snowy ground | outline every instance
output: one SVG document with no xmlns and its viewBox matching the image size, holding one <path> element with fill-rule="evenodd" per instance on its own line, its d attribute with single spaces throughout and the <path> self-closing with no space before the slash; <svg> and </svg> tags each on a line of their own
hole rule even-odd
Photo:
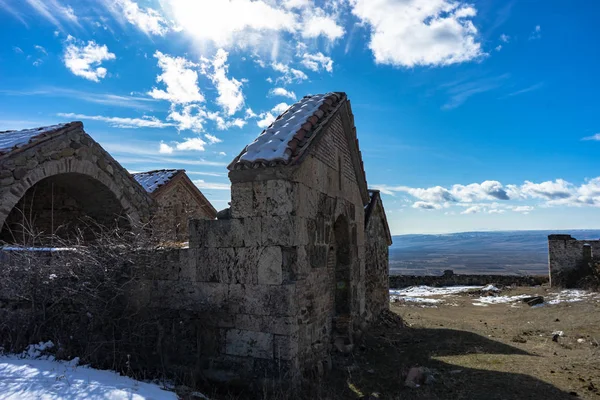
<svg viewBox="0 0 600 400">
<path fill-rule="evenodd" d="M 52 342 L 29 346 L 29 350 L 20 355 L 0 355 L 0 400 L 59 400 L 99 399 L 132 400 L 177 400 L 175 393 L 163 390 L 157 385 L 138 381 L 122 376 L 115 372 L 98 370 L 78 365 L 79 360 L 76 358 L 68 362 L 55 360 L 52 356 L 41 355 L 45 350 L 52 347 Z"/>
<path fill-rule="evenodd" d="M 519 302 L 521 299 L 532 296 L 527 294 L 507 295 L 501 295 L 501 291 L 492 285 L 484 286 L 464 286 L 442 287 L 417 286 L 396 290 L 390 290 L 390 301 L 395 302 L 417 305 L 423 307 L 436 307 L 441 304 L 452 305 L 457 305 L 451 301 L 459 294 L 469 292 L 476 294 L 480 293 L 482 295 L 473 298 L 473 305 L 485 307 L 492 304 L 513 304 Z M 544 304 L 554 305 L 564 302 L 576 302 L 586 300 L 591 300 L 600 301 L 600 293 L 581 290 L 571 290 L 573 289 L 556 292 L 551 292 L 544 296 L 546 301 Z"/>
</svg>

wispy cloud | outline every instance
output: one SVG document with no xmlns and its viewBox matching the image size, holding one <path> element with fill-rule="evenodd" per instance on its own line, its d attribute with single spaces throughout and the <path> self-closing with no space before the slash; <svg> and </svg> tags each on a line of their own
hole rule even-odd
<svg viewBox="0 0 600 400">
<path fill-rule="evenodd" d="M 63 98 L 71 98 L 87 102 L 98 104 L 145 110 L 152 110 L 156 100 L 150 98 L 135 96 L 127 96 L 105 93 L 95 93 L 88 91 L 80 91 L 71 89 L 56 87 L 43 87 L 38 89 L 22 90 L 6 90 L 0 89 L 0 94 L 12 96 L 39 96 Z"/>
<path fill-rule="evenodd" d="M 442 86 L 450 97 L 448 101 L 442 106 L 442 109 L 447 110 L 453 109 L 458 107 L 465 103 L 470 98 L 475 95 L 495 90 L 502 86 L 511 75 L 507 73 L 498 76 L 487 78 L 478 79 L 473 81 L 462 83 L 451 83 L 443 85 Z"/>
<path fill-rule="evenodd" d="M 193 182 L 199 189 L 203 189 L 224 190 L 230 190 L 232 186 L 228 183 L 206 182 L 203 180 L 193 180 Z"/>
<path fill-rule="evenodd" d="M 110 117 L 97 115 L 88 115 L 72 113 L 58 113 L 57 115 L 61 117 L 75 119 L 100 121 L 109 123 L 111 126 L 121 128 L 163 128 L 176 126 L 171 123 L 164 122 L 153 116 L 145 116 L 141 118 Z"/>
<path fill-rule="evenodd" d="M 587 141 L 600 141 L 600 133 L 599 133 L 594 134 L 594 135 L 582 138 L 582 140 Z"/>
<path fill-rule="evenodd" d="M 529 37 L 529 40 L 534 40 L 541 39 L 542 35 L 541 34 L 541 27 L 540 25 L 536 25 L 536 26 L 532 32 Z"/>
<path fill-rule="evenodd" d="M 519 95 L 534 91 L 540 89 L 545 86 L 544 82 L 540 82 L 540 83 L 535 84 L 525 88 L 512 92 L 501 97 L 499 98 L 502 99 Z"/>
<path fill-rule="evenodd" d="M 72 7 L 63 5 L 59 0 L 25 0 L 26 3 L 41 16 L 61 30 L 64 31 L 63 22 L 80 27 L 77 15 L 74 12 Z"/>
</svg>

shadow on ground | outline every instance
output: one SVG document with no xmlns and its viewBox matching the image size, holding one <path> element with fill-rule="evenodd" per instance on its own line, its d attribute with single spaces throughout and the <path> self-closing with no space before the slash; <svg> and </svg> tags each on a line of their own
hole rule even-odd
<svg viewBox="0 0 600 400">
<path fill-rule="evenodd" d="M 482 365 L 481 369 L 466 368 L 446 363 L 434 358 L 438 357 L 474 355 L 505 355 L 508 364 L 512 356 L 523 357 L 538 357 L 522 350 L 487 338 L 471 332 L 449 329 L 428 329 L 400 328 L 384 324 L 376 327 L 363 338 L 360 344 L 353 354 L 346 357 L 346 365 L 355 367 L 335 370 L 328 381 L 335 384 L 338 396 L 332 393 L 321 398 L 360 398 L 359 392 L 368 397 L 370 393 L 378 392 L 381 399 L 531 399 L 549 400 L 572 399 L 576 397 L 532 376 L 515 373 L 494 371 L 494 365 Z M 404 386 L 404 378 L 409 369 L 415 366 L 424 366 L 434 372 L 435 381 L 429 385 L 424 385 L 418 388 L 408 388 Z M 483 360 L 480 364 L 485 364 L 486 357 L 477 357 Z"/>
</svg>

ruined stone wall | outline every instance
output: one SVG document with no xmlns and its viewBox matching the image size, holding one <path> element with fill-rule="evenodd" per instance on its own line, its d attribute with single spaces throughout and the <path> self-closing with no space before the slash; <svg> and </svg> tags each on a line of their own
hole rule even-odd
<svg viewBox="0 0 600 400">
<path fill-rule="evenodd" d="M 587 276 L 592 275 L 592 265 L 600 261 L 600 240 L 577 240 L 569 235 L 549 235 L 548 239 L 549 249 L 549 266 L 550 282 L 551 286 L 562 287 L 574 287 L 583 279 Z"/>
<path fill-rule="evenodd" d="M 153 228 L 158 231 L 164 240 L 183 241 L 187 241 L 189 236 L 189 219 L 212 219 L 211 215 L 199 205 L 196 198 L 185 185 L 181 180 L 179 180 L 167 188 L 156 197 L 157 208 L 156 215 L 153 220 Z"/>
<path fill-rule="evenodd" d="M 375 208 L 372 212 L 366 231 L 365 272 L 366 270 L 366 299 L 367 319 L 371 320 L 378 317 L 383 310 L 389 308 L 389 248 L 387 240 L 387 235 L 381 214 L 383 209 L 375 204 Z"/>
</svg>

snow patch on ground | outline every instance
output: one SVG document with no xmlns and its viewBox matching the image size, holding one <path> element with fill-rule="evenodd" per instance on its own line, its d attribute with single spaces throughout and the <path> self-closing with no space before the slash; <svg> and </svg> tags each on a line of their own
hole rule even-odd
<svg viewBox="0 0 600 400">
<path fill-rule="evenodd" d="M 577 302 L 586 300 L 591 299 L 600 299 L 600 293 L 592 292 L 584 290 L 572 289 L 567 289 L 557 293 L 549 293 L 549 296 L 554 296 L 555 298 L 546 302 L 549 304 L 558 304 L 564 302 Z"/>
<path fill-rule="evenodd" d="M 504 304 L 516 302 L 524 298 L 531 297 L 530 295 L 517 295 L 513 296 L 482 296 L 475 300 L 477 302 L 481 304 Z M 479 304 L 473 303 L 475 306 Z"/>
<path fill-rule="evenodd" d="M 456 294 L 481 289 L 481 286 L 464 286 L 442 287 L 418 286 L 413 286 L 402 289 L 394 289 L 390 290 L 390 300 L 394 302 L 415 303 L 420 303 L 426 305 L 430 305 L 444 303 L 444 299 L 433 299 L 427 297 L 436 296 L 449 297 Z"/>
<path fill-rule="evenodd" d="M 49 341 L 29 346 L 27 350 L 20 355 L 0 355 L 0 400 L 74 400 L 93 399 L 138 400 L 177 400 L 177 394 L 163 390 L 157 385 L 138 381 L 122 376 L 115 372 L 92 369 L 86 366 L 79 366 L 79 359 L 75 358 L 70 361 L 57 361 L 51 356 L 42 356 L 43 352 L 53 347 L 53 343 Z"/>
</svg>

